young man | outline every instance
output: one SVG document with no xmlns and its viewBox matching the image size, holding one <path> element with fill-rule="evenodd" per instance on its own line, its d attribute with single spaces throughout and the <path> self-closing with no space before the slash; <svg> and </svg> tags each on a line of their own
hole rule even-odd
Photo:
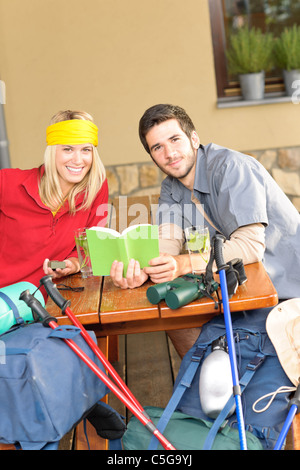
<svg viewBox="0 0 300 470">
<path fill-rule="evenodd" d="M 128 270 L 126 278 L 122 278 L 121 267 L 117 262 L 112 267 L 112 276 L 115 284 L 123 288 L 136 287 L 144 282 L 148 276 L 156 283 L 168 281 L 192 271 L 189 256 L 181 253 L 184 241 L 183 228 L 193 225 L 208 225 L 211 237 L 217 231 L 222 233 L 226 238 L 223 254 L 226 262 L 239 257 L 247 264 L 262 260 L 281 300 L 293 297 L 300 297 L 300 216 L 296 209 L 262 165 L 252 157 L 214 144 L 203 146 L 191 120 L 184 110 L 177 106 L 160 104 L 149 108 L 140 120 L 139 133 L 144 147 L 158 167 L 169 176 L 162 183 L 157 219 L 160 229 L 160 246 L 161 256 L 151 261 L 151 267 L 140 270 L 138 264 L 133 262 Z M 201 267 L 204 272 L 206 266 L 204 261 Z"/>
</svg>

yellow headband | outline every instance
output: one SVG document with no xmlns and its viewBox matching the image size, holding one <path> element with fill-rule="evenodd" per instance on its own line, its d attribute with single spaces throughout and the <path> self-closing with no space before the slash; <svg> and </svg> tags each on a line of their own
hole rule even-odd
<svg viewBox="0 0 300 470">
<path fill-rule="evenodd" d="M 51 125 L 47 127 L 46 136 L 47 134 L 47 144 L 51 146 L 52 145 L 60 144 L 61 145 L 73 145 L 89 143 L 95 146 L 99 145 L 98 144 L 98 129 L 96 125 L 92 122 L 88 120 L 77 119 L 68 120 L 59 122 Z"/>
</svg>

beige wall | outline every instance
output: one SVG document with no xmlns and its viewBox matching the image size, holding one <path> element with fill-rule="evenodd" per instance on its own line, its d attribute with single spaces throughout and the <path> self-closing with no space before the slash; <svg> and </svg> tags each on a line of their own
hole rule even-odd
<svg viewBox="0 0 300 470">
<path fill-rule="evenodd" d="M 216 92 L 207 0 L 0 0 L 0 79 L 5 81 L 7 90 L 5 110 L 12 166 L 26 168 L 40 164 L 45 146 L 45 130 L 51 116 L 60 109 L 83 109 L 93 114 L 100 131 L 100 154 L 105 165 L 148 161 L 148 157 L 143 150 L 137 136 L 137 127 L 140 116 L 147 107 L 159 102 L 171 102 L 183 106 L 193 118 L 203 143 L 212 142 L 241 150 L 274 148 L 300 145 L 299 120 L 300 106 L 289 103 L 221 110 L 216 108 Z"/>
</svg>

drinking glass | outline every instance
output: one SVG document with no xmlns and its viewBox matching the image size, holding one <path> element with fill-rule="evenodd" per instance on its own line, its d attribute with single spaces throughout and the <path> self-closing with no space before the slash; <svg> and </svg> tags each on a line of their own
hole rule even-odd
<svg viewBox="0 0 300 470">
<path fill-rule="evenodd" d="M 78 256 L 82 278 L 87 278 L 93 276 L 92 268 L 91 263 L 86 233 L 86 228 L 80 228 L 75 231 L 75 240 Z"/>
<path fill-rule="evenodd" d="M 191 262 L 193 274 L 200 274 L 203 270 L 203 263 L 201 263 L 201 259 L 208 263 L 210 254 L 210 240 L 208 227 L 198 226 L 193 226 L 185 229 L 185 234 L 187 245 L 188 250 Z M 202 269 L 200 268 L 202 264 Z"/>
</svg>

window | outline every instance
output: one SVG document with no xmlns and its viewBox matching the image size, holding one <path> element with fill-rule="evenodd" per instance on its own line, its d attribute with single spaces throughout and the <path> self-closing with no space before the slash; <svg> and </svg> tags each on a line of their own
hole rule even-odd
<svg viewBox="0 0 300 470">
<path fill-rule="evenodd" d="M 291 26 L 296 23 L 300 25 L 300 0 L 209 0 L 210 15 L 215 67 L 218 98 L 226 97 L 239 96 L 240 92 L 239 84 L 237 78 L 228 74 L 227 68 L 225 51 L 229 36 L 238 28 L 245 25 L 252 27 L 260 28 L 264 32 L 271 31 L 275 36 L 279 36 L 285 27 Z M 266 74 L 266 93 L 278 92 L 282 92 L 284 89 L 281 71 L 274 69 Z"/>
</svg>

